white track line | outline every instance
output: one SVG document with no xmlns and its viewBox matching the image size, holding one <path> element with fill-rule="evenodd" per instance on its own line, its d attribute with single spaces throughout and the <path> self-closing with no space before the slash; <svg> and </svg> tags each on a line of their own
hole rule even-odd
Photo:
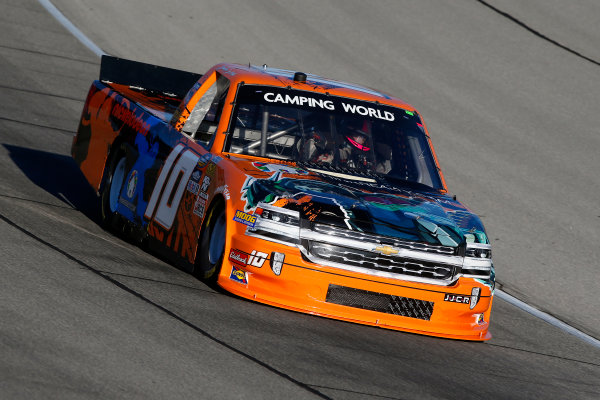
<svg viewBox="0 0 600 400">
<path fill-rule="evenodd" d="M 494 294 L 501 299 L 542 320 L 600 349 L 600 340 L 594 338 L 567 324 L 548 314 L 541 311 L 498 289 L 497 289 Z M 106 54 L 103 50 L 94 43 L 69 21 L 49 0 L 38 0 L 40 4 L 79 40 L 87 47 L 99 57 Z"/>
<path fill-rule="evenodd" d="M 41 5 L 57 20 L 70 32 L 83 44 L 100 58 L 103 55 L 107 54 L 84 34 L 59 11 L 49 0 L 38 0 Z"/>
<path fill-rule="evenodd" d="M 495 292 L 495 296 L 544 321 L 598 348 L 600 348 L 600 340 L 588 335 L 573 327 L 548 314 L 535 308 L 520 300 L 498 289 Z"/>
</svg>

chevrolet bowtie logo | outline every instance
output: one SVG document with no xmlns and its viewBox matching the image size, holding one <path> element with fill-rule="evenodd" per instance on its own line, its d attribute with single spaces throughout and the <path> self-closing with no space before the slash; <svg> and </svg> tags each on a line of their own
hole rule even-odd
<svg viewBox="0 0 600 400">
<path fill-rule="evenodd" d="M 376 247 L 373 251 L 379 252 L 385 255 L 399 254 L 399 250 L 387 245 L 384 246 L 380 246 Z"/>
</svg>

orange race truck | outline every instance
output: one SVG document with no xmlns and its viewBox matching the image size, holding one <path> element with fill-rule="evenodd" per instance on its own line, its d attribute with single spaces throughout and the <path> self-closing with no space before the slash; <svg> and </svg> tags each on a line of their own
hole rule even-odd
<svg viewBox="0 0 600 400">
<path fill-rule="evenodd" d="M 490 245 L 480 219 L 449 194 L 422 117 L 413 107 L 391 96 L 370 89 L 299 72 L 256 66 L 218 64 L 202 75 L 106 56 L 102 58 L 100 78 L 91 85 L 71 153 L 92 187 L 99 193 L 103 222 L 108 228 L 121 230 L 201 278 L 214 281 L 224 289 L 239 296 L 283 308 L 379 327 L 450 338 L 487 341 L 495 278 Z"/>
</svg>

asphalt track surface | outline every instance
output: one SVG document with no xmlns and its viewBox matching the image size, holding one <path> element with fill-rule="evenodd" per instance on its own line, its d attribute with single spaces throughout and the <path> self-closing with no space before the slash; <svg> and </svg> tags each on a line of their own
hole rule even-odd
<svg viewBox="0 0 600 400">
<path fill-rule="evenodd" d="M 600 350 L 502 301 L 495 300 L 491 330 L 495 338 L 485 344 L 446 340 L 367 327 L 286 311 L 238 299 L 217 290 L 98 227 L 98 202 L 68 154 L 89 84 L 98 74 L 99 58 L 72 36 L 34 0 L 0 0 L 0 394 L 0 398 L 328 398 L 341 399 L 598 398 L 600 394 Z M 110 54 L 202 73 L 215 62 L 228 61 L 296 69 L 386 90 L 416 106 L 426 119 L 451 191 L 482 216 L 492 240 L 498 277 L 504 291 L 600 339 L 600 282 L 597 278 L 600 229 L 600 148 L 598 98 L 600 92 L 599 7 L 593 0 L 570 2 L 568 7 L 558 1 L 478 1 L 474 0 L 401 2 L 178 1 L 176 6 L 164 1 L 54 1 L 55 5 L 98 46 Z"/>
</svg>

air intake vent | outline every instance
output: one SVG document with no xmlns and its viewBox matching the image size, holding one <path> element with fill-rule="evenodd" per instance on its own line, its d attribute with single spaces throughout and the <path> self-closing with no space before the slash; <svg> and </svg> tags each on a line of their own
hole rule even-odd
<svg viewBox="0 0 600 400">
<path fill-rule="evenodd" d="M 425 320 L 429 320 L 433 311 L 434 303 L 432 302 L 409 298 L 379 293 L 335 285 L 329 285 L 326 301 L 330 303 L 363 309 Z"/>
</svg>

